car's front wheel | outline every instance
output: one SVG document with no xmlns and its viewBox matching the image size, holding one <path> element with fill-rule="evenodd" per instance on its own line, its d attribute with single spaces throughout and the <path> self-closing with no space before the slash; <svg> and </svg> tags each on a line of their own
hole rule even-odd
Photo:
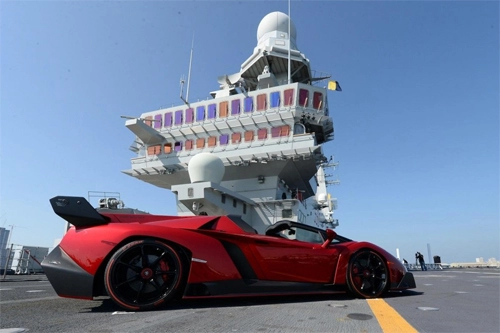
<svg viewBox="0 0 500 333">
<path fill-rule="evenodd" d="M 349 262 L 347 274 L 347 284 L 350 290 L 356 297 L 365 298 L 375 298 L 380 296 L 386 289 L 389 283 L 389 278 L 388 269 L 384 259 L 376 252 L 366 249 L 357 252 L 353 254 Z"/>
<path fill-rule="evenodd" d="M 184 273 L 184 269 L 180 255 L 173 247 L 161 241 L 150 239 L 133 241 L 121 247 L 111 258 L 106 267 L 105 274 L 105 287 L 112 300 L 120 306 L 128 310 L 136 311 L 153 309 L 176 297 L 182 290 Z"/>
</svg>

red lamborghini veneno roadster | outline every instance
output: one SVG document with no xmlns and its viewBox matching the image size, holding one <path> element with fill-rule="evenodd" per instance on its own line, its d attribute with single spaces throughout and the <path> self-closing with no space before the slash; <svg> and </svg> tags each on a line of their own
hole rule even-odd
<svg viewBox="0 0 500 333">
<path fill-rule="evenodd" d="M 385 291 L 415 288 L 414 278 L 395 257 L 379 247 L 368 242 L 358 242 L 339 236 L 331 229 L 323 230 L 295 222 L 282 221 L 270 226 L 264 234 L 259 234 L 238 216 L 200 216 L 184 217 L 126 213 L 98 212 L 84 198 L 60 196 L 50 200 L 55 212 L 73 225 L 56 248 L 43 260 L 42 265 L 47 276 L 58 295 L 72 298 L 91 299 L 95 296 L 109 295 L 114 302 L 128 310 L 145 310 L 155 308 L 179 298 L 208 297 L 228 297 L 250 295 L 268 295 L 334 293 L 347 290 L 357 297 L 367 298 L 380 297 Z"/>
</svg>

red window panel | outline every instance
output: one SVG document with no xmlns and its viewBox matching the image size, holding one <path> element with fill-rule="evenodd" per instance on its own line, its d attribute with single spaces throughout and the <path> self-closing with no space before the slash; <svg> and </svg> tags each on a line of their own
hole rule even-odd
<svg viewBox="0 0 500 333">
<path fill-rule="evenodd" d="M 231 138 L 231 143 L 234 144 L 239 144 L 241 141 L 241 133 L 237 132 L 238 133 L 232 133 Z"/>
<path fill-rule="evenodd" d="M 262 111 L 266 110 L 267 106 L 267 98 L 266 94 L 262 94 L 257 96 L 257 111 Z"/>
<path fill-rule="evenodd" d="M 201 149 L 203 149 L 205 146 L 205 139 L 203 138 L 201 138 L 196 140 L 196 148 Z"/>
<path fill-rule="evenodd" d="M 320 92 L 314 92 L 313 97 L 313 108 L 318 109 L 316 110 L 321 110 L 323 106 L 323 94 Z"/>
<path fill-rule="evenodd" d="M 309 91 L 306 89 L 300 89 L 299 94 L 299 105 L 303 107 L 307 106 L 308 101 Z"/>
<path fill-rule="evenodd" d="M 257 135 L 259 140 L 263 140 L 267 139 L 268 132 L 267 128 L 262 128 L 264 129 L 260 129 L 257 131 Z"/>
<path fill-rule="evenodd" d="M 186 140 L 185 145 L 185 150 L 192 150 L 193 148 L 193 140 Z"/>
<path fill-rule="evenodd" d="M 212 136 L 208 138 L 208 147 L 212 147 L 216 146 L 217 140 L 218 139 L 214 136 Z"/>
<path fill-rule="evenodd" d="M 249 142 L 253 141 L 254 137 L 254 131 L 250 130 L 249 131 L 245 131 L 244 136 L 245 142 Z"/>
<path fill-rule="evenodd" d="M 224 101 L 219 104 L 219 117 L 227 117 L 228 115 L 228 101 Z"/>
<path fill-rule="evenodd" d="M 293 96 L 294 98 L 294 89 L 286 89 L 284 92 L 284 106 L 292 106 L 294 103 Z"/>
<path fill-rule="evenodd" d="M 164 145 L 164 153 L 167 154 L 171 153 L 172 151 L 172 144 L 170 143 L 168 143 Z"/>
</svg>

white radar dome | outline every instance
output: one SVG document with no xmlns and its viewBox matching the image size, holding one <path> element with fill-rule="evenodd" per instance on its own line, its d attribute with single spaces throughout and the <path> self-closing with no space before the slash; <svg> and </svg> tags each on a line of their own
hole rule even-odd
<svg viewBox="0 0 500 333">
<path fill-rule="evenodd" d="M 294 23 L 289 19 L 288 15 L 281 12 L 273 12 L 266 15 L 261 21 L 258 27 L 257 32 L 257 40 L 259 41 L 266 34 L 270 32 L 277 31 L 288 33 L 288 25 L 290 20 L 290 35 L 291 39 L 296 40 L 296 29 Z"/>
<path fill-rule="evenodd" d="M 225 172 L 225 168 L 222 160 L 218 157 L 210 153 L 200 153 L 191 158 L 188 164 L 188 171 L 191 183 L 203 182 L 207 182 L 220 183 L 223 178 Z"/>
</svg>

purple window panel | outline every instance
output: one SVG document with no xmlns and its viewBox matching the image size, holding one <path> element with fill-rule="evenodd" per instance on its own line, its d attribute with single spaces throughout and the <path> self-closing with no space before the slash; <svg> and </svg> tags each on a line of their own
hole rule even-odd
<svg viewBox="0 0 500 333">
<path fill-rule="evenodd" d="M 208 105 L 208 119 L 212 119 L 216 118 L 216 104 L 212 104 Z"/>
<path fill-rule="evenodd" d="M 232 115 L 236 115 L 240 113 L 240 100 L 238 99 L 234 99 L 236 100 L 232 100 L 231 105 L 231 113 Z"/>
<path fill-rule="evenodd" d="M 203 106 L 198 106 L 196 109 L 196 121 L 204 121 L 205 119 L 205 107 Z M 214 105 L 215 107 L 215 104 Z"/>
<path fill-rule="evenodd" d="M 169 113 L 165 113 L 164 122 L 164 126 L 167 127 L 171 127 L 172 125 L 172 112 L 167 112 Z"/>
<path fill-rule="evenodd" d="M 174 148 L 174 152 L 175 151 L 177 152 L 182 150 L 182 142 L 175 142 Z"/>
<path fill-rule="evenodd" d="M 252 112 L 253 110 L 253 98 L 251 97 L 246 97 L 244 100 L 244 112 Z"/>
<path fill-rule="evenodd" d="M 194 110 L 192 108 L 188 108 L 187 110 L 186 108 L 186 123 L 192 123 L 194 118 Z"/>
<path fill-rule="evenodd" d="M 278 92 L 272 92 L 270 95 L 270 99 L 271 107 L 279 107 L 280 103 L 280 93 Z"/>
<path fill-rule="evenodd" d="M 182 125 L 183 117 L 182 118 L 183 114 L 183 111 L 181 110 L 175 112 L 175 117 L 174 124 L 177 125 Z"/>
<path fill-rule="evenodd" d="M 152 126 L 156 129 L 160 129 L 162 126 L 162 115 L 160 114 L 156 115 L 155 114 L 154 119 L 156 121 L 152 122 L 155 124 Z"/>
<path fill-rule="evenodd" d="M 226 135 L 221 135 L 220 138 L 219 143 L 220 141 L 220 145 L 227 145 L 229 142 L 229 135 L 225 134 Z"/>
<path fill-rule="evenodd" d="M 299 94 L 299 105 L 302 106 L 307 106 L 309 91 L 304 89 L 300 89 Z"/>
</svg>

